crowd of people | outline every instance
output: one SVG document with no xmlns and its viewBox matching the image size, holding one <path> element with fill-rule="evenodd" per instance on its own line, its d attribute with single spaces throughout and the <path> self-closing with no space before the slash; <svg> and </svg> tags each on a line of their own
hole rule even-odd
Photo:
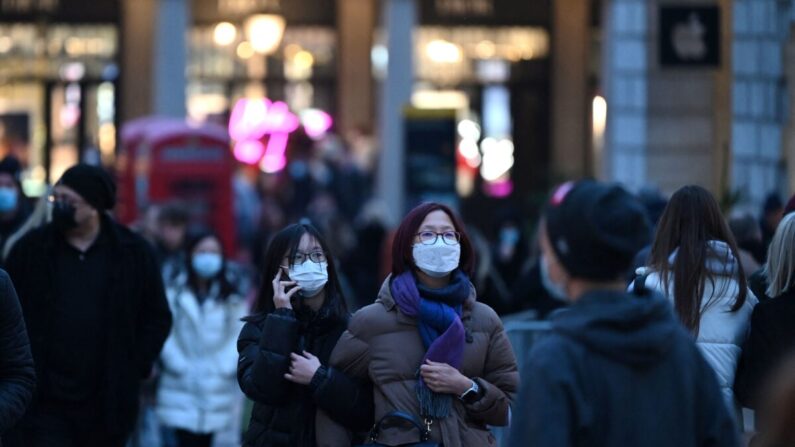
<svg viewBox="0 0 795 447">
<path fill-rule="evenodd" d="M 113 178 L 101 168 L 80 163 L 63 173 L 47 199 L 32 203 L 21 192 L 18 163 L 11 159 L 0 160 L 0 237 L 5 273 L 0 273 L 0 427 L 3 446 L 157 447 L 414 445 L 468 447 L 497 445 L 493 427 L 507 427 L 509 446 L 599 446 L 626 445 L 739 446 L 744 432 L 755 432 L 753 447 L 795 446 L 795 325 L 795 206 L 770 197 L 759 220 L 740 213 L 726 218 L 714 197 L 700 186 L 684 186 L 668 199 L 649 190 L 634 196 L 619 186 L 589 180 L 565 183 L 552 192 L 535 231 L 529 232 L 521 218 L 508 212 L 493 228 L 493 244 L 445 204 L 424 203 L 411 210 L 392 231 L 383 219 L 383 204 L 367 200 L 367 175 L 343 157 L 313 158 L 294 159 L 285 175 L 259 177 L 256 192 L 244 183 L 236 184 L 240 247 L 224 247 L 224 238 L 211 228 L 194 225 L 187 210 L 178 202 L 152 207 L 131 229 L 112 218 L 117 193 Z M 524 365 L 518 365 L 500 315 L 529 310 L 524 317 L 549 319 L 551 330 L 534 344 Z"/>
</svg>

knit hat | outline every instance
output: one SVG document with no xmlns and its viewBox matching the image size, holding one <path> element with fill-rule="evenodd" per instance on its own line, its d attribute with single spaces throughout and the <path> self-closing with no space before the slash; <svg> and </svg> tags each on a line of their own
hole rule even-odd
<svg viewBox="0 0 795 447">
<path fill-rule="evenodd" d="M 106 171 L 102 168 L 86 164 L 78 164 L 68 169 L 62 176 L 58 184 L 69 187 L 77 193 L 91 206 L 100 211 L 108 210 L 114 207 L 116 200 L 116 187 L 114 181 Z"/>
<path fill-rule="evenodd" d="M 616 280 L 629 269 L 636 254 L 650 242 L 650 228 L 644 208 L 636 198 L 619 186 L 590 181 L 567 183 L 559 187 L 552 196 L 545 213 L 546 233 L 559 260 L 570 275 L 577 278 L 596 281 Z"/>
<path fill-rule="evenodd" d="M 9 155 L 0 160 L 0 173 L 8 174 L 12 176 L 16 182 L 20 182 L 21 165 L 17 158 L 11 155 Z"/>
</svg>

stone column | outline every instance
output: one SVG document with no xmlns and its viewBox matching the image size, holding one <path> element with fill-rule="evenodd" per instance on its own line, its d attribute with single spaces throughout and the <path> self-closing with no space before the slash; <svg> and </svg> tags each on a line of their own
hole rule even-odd
<svg viewBox="0 0 795 447">
<path fill-rule="evenodd" d="M 339 54 L 338 83 L 338 114 L 337 119 L 338 127 L 343 135 L 352 130 L 359 128 L 372 129 L 374 109 L 373 94 L 373 80 L 370 59 L 375 22 L 375 0 L 337 0 L 338 50 Z"/>
<path fill-rule="evenodd" d="M 404 213 L 405 188 L 404 167 L 404 141 L 403 108 L 410 103 L 413 83 L 413 43 L 412 34 L 416 21 L 416 9 L 415 0 L 384 0 L 383 6 L 384 14 L 384 27 L 387 34 L 387 46 L 389 58 L 386 78 L 382 86 L 379 131 L 381 152 L 379 161 L 377 194 L 386 204 L 390 212 L 389 218 L 392 224 L 397 224 Z"/>
<path fill-rule="evenodd" d="M 155 15 L 156 9 L 155 0 L 124 0 L 122 4 L 121 51 L 121 86 L 119 110 L 121 123 L 123 123 L 152 113 L 153 87 L 153 79 L 154 41 L 155 27 L 152 19 Z"/>
<path fill-rule="evenodd" d="M 190 21 L 190 5 L 188 0 L 159 0 L 157 12 L 154 77 L 154 113 L 165 116 L 180 117 L 186 117 L 186 76 L 187 54 L 187 40 Z"/>
</svg>

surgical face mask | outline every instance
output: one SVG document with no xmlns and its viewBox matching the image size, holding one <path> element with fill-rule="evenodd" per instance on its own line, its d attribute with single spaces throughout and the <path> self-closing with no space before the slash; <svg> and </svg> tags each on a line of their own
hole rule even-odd
<svg viewBox="0 0 795 447">
<path fill-rule="evenodd" d="M 15 209 L 17 205 L 18 200 L 18 196 L 17 192 L 15 188 L 4 187 L 0 187 L 0 212 L 7 212 Z"/>
<path fill-rule="evenodd" d="M 547 257 L 542 256 L 540 267 L 542 284 L 551 297 L 557 300 L 567 302 L 568 298 L 567 294 L 563 285 L 554 282 L 549 275 L 549 269 Z"/>
<path fill-rule="evenodd" d="M 323 289 L 328 281 L 328 266 L 327 262 L 316 263 L 308 259 L 302 264 L 295 264 L 290 267 L 288 274 L 291 281 L 295 281 L 297 285 L 301 287 L 300 294 L 304 297 L 309 298 L 318 295 Z"/>
<path fill-rule="evenodd" d="M 415 244 L 412 249 L 414 261 L 418 269 L 427 275 L 436 278 L 444 277 L 454 271 L 459 266 L 461 250 L 460 244 L 450 245 L 444 242 L 441 238 L 437 238 L 436 243 L 428 245 L 420 243 Z"/>
<path fill-rule="evenodd" d="M 75 216 L 76 212 L 76 208 L 73 206 L 64 202 L 55 201 L 53 205 L 52 212 L 52 221 L 54 226 L 59 230 L 63 232 L 73 229 L 78 226 Z"/>
<path fill-rule="evenodd" d="M 204 279 L 211 279 L 218 275 L 223 265 L 223 259 L 221 255 L 217 253 L 199 253 L 192 256 L 192 267 L 198 276 Z"/>
</svg>

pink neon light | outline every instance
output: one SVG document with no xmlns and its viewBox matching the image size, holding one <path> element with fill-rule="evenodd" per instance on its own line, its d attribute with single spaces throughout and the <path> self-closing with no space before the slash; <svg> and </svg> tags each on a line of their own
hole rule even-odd
<svg viewBox="0 0 795 447">
<path fill-rule="evenodd" d="M 266 150 L 262 143 L 258 140 L 246 140 L 235 143 L 234 147 L 234 155 L 237 160 L 247 164 L 253 165 L 260 161 Z"/>
<path fill-rule="evenodd" d="M 329 114 L 321 110 L 315 109 L 309 109 L 301 114 L 301 121 L 308 136 L 313 139 L 319 139 L 324 136 L 333 125 L 333 119 Z"/>
<path fill-rule="evenodd" d="M 242 162 L 249 164 L 260 162 L 260 167 L 264 172 L 273 173 L 282 170 L 286 165 L 286 148 L 290 133 L 295 131 L 300 125 L 298 117 L 289 111 L 287 104 L 280 101 L 274 102 L 264 99 L 241 99 L 235 105 L 230 116 L 229 129 L 230 136 L 237 142 L 234 151 L 235 157 Z M 265 135 L 269 135 L 267 146 L 263 146 L 261 140 Z"/>
<path fill-rule="evenodd" d="M 498 198 L 504 198 L 509 196 L 513 191 L 513 182 L 509 179 L 504 180 L 500 180 L 493 182 L 489 182 L 484 184 L 484 188 L 487 195 L 491 197 Z"/>
</svg>

